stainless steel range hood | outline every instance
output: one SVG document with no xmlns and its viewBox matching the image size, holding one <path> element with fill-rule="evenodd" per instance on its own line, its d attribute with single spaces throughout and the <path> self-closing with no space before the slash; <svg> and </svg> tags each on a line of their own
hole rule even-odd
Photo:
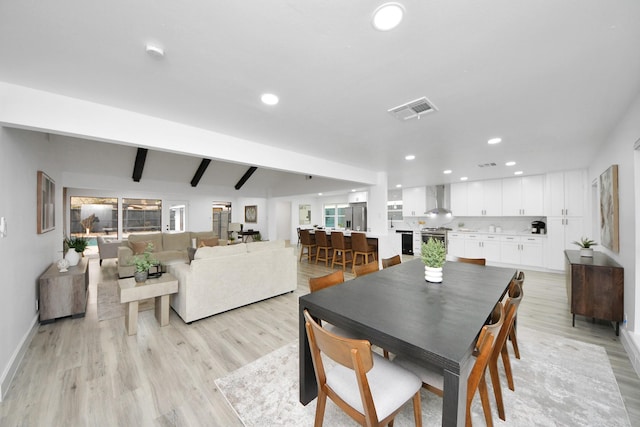
<svg viewBox="0 0 640 427">
<path fill-rule="evenodd" d="M 435 207 L 427 211 L 427 215 L 428 219 L 444 223 L 450 221 L 454 219 L 453 213 L 448 209 L 447 209 L 444 201 L 445 197 L 445 185 L 438 185 L 432 190 L 435 191 L 435 201 L 436 203 Z"/>
</svg>

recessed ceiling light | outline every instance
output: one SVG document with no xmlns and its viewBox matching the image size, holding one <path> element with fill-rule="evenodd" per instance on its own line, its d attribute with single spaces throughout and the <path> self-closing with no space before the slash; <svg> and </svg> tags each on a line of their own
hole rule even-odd
<svg viewBox="0 0 640 427">
<path fill-rule="evenodd" d="M 155 58 L 162 58 L 164 55 L 164 49 L 156 45 L 151 44 L 147 44 L 145 47 L 146 52 L 151 56 Z"/>
<path fill-rule="evenodd" d="M 356 192 L 356 189 L 352 189 L 351 192 Z"/>
<path fill-rule="evenodd" d="M 405 155 L 405 160 L 413 160 L 415 159 L 415 155 L 407 155 L 406 157 Z"/>
<path fill-rule="evenodd" d="M 522 175 L 523 173 L 523 171 L 518 171 L 514 172 L 514 175 Z"/>
<path fill-rule="evenodd" d="M 262 102 L 267 105 L 274 105 L 278 104 L 279 100 L 278 96 L 268 93 L 264 93 L 261 97 Z"/>
<path fill-rule="evenodd" d="M 396 188 L 400 188 L 403 186 L 401 184 L 397 184 L 396 187 Z"/>
<path fill-rule="evenodd" d="M 468 177 L 465 176 L 460 178 L 461 181 L 465 181 L 468 180 Z"/>
<path fill-rule="evenodd" d="M 452 172 L 452 170 L 446 169 L 448 170 L 444 170 L 443 173 L 446 174 L 451 174 Z"/>
<path fill-rule="evenodd" d="M 318 192 L 318 196 L 322 196 L 324 194 L 320 192 L 319 194 Z"/>
<path fill-rule="evenodd" d="M 393 2 L 383 4 L 376 9 L 373 14 L 372 24 L 378 31 L 388 31 L 393 29 L 399 25 L 403 18 L 404 12 L 404 8 L 401 4 Z"/>
<path fill-rule="evenodd" d="M 516 162 L 514 161 L 509 161 L 504 164 L 507 166 L 512 166 L 516 165 Z"/>
<path fill-rule="evenodd" d="M 496 138 L 492 138 L 488 140 L 488 144 L 492 145 L 500 143 L 502 140 L 501 138 L 497 137 Z"/>
</svg>

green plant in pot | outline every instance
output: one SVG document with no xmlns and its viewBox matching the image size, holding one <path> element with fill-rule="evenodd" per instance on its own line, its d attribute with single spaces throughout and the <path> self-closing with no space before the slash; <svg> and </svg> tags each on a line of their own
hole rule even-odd
<svg viewBox="0 0 640 427">
<path fill-rule="evenodd" d="M 593 257 L 593 249 L 592 247 L 597 245 L 597 243 L 593 240 L 586 237 L 582 237 L 580 241 L 574 241 L 571 243 L 575 244 L 581 248 L 580 251 L 580 256 L 587 257 Z"/>
<path fill-rule="evenodd" d="M 429 238 L 427 242 L 423 242 L 421 246 L 421 258 L 425 266 L 425 280 L 437 283 L 442 281 L 442 268 L 446 260 L 446 250 L 444 242 L 431 238 Z"/>
<path fill-rule="evenodd" d="M 149 269 L 154 266 L 158 265 L 158 261 L 152 256 L 153 244 L 149 243 L 142 254 L 136 255 L 133 258 L 133 264 L 135 267 L 134 280 L 137 282 L 142 282 L 146 281 L 148 277 Z"/>
<path fill-rule="evenodd" d="M 68 262 L 70 267 L 76 266 L 79 262 L 81 257 L 88 244 L 88 240 L 83 237 L 74 237 L 70 238 L 65 238 L 63 241 L 63 252 L 65 253 L 64 257 Z"/>
</svg>

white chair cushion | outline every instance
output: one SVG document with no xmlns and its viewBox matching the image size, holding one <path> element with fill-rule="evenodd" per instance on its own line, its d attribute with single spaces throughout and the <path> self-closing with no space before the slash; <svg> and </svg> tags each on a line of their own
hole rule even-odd
<svg viewBox="0 0 640 427">
<path fill-rule="evenodd" d="M 392 362 L 412 372 L 420 378 L 422 382 L 428 384 L 441 390 L 444 388 L 444 378 L 442 369 L 438 368 L 437 366 L 433 365 L 428 362 L 419 360 L 402 355 L 398 355 Z"/>
<path fill-rule="evenodd" d="M 411 398 L 422 386 L 420 379 L 405 369 L 392 363 L 380 356 L 374 353 L 374 361 L 373 368 L 367 373 L 367 377 L 379 421 L 387 417 Z M 337 365 L 326 372 L 327 384 L 347 403 L 361 413 L 365 413 L 358 386 L 356 376 L 354 371 L 341 365 Z"/>
</svg>

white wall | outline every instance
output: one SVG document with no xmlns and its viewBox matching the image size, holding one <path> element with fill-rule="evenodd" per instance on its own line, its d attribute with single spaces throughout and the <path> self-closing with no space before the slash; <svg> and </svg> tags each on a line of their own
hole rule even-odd
<svg viewBox="0 0 640 427">
<path fill-rule="evenodd" d="M 53 154 L 50 143 L 45 134 L 9 129 L 0 127 L 0 216 L 7 219 L 7 236 L 0 239 L 0 254 L 2 278 L 0 282 L 0 378 L 0 396 L 5 395 L 22 356 L 21 350 L 24 343 L 28 345 L 29 335 L 38 319 L 35 304 L 37 296 L 37 279 L 54 261 L 62 257 L 62 238 L 62 188 L 60 184 L 60 169 L 50 161 Z M 55 213 L 56 229 L 44 234 L 36 234 L 36 175 L 38 170 L 44 170 L 56 183 L 56 209 Z"/>
<path fill-rule="evenodd" d="M 638 312 L 636 268 L 636 222 L 640 220 L 640 213 L 636 210 L 634 192 L 634 144 L 640 137 L 640 97 L 638 97 L 609 138 L 602 146 L 589 168 L 589 182 L 595 180 L 609 167 L 613 164 L 618 164 L 619 181 L 619 207 L 620 251 L 616 254 L 601 246 L 597 248 L 608 254 L 624 267 L 625 282 L 624 299 L 625 311 L 628 317 L 627 329 L 631 331 L 640 332 L 640 316 Z M 594 223 L 600 219 L 594 218 Z"/>
</svg>

